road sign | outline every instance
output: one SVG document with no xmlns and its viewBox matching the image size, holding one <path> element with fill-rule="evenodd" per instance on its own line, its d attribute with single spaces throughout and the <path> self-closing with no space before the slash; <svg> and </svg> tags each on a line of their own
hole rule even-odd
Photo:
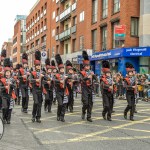
<svg viewBox="0 0 150 150">
<path fill-rule="evenodd" d="M 41 54 L 41 63 L 44 64 L 45 64 L 45 60 L 47 59 L 47 51 L 42 51 Z"/>
<path fill-rule="evenodd" d="M 115 28 L 115 40 L 125 40 L 126 32 L 126 25 L 116 25 Z"/>
</svg>

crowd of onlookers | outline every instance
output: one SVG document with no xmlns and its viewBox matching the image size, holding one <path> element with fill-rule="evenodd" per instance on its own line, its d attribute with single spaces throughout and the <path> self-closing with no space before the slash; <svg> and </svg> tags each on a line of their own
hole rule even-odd
<svg viewBox="0 0 150 150">
<path fill-rule="evenodd" d="M 137 88 L 135 92 L 136 96 L 136 99 L 142 99 L 148 101 L 148 98 L 150 101 L 150 74 L 135 74 L 134 77 L 136 81 Z M 120 73 L 115 73 L 112 75 L 114 82 L 115 80 L 115 85 L 117 88 L 117 90 L 115 94 L 115 98 L 120 99 L 124 99 L 126 98 L 125 93 L 126 95 L 126 89 L 124 87 L 124 78 L 122 74 Z M 95 86 L 95 91 L 96 95 L 100 95 L 100 88 L 99 83 L 96 83 Z M 99 78 L 98 75 L 97 77 Z"/>
</svg>

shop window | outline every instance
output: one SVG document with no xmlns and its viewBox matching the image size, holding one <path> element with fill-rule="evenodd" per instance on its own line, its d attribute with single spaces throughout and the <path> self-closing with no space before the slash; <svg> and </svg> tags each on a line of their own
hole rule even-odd
<svg viewBox="0 0 150 150">
<path fill-rule="evenodd" d="M 131 17 L 131 36 L 138 36 L 139 34 L 139 18 L 137 17 Z"/>
</svg>

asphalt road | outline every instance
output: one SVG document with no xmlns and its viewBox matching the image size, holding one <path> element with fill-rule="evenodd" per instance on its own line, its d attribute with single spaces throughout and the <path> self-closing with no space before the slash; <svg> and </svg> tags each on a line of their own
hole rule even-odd
<svg viewBox="0 0 150 150">
<path fill-rule="evenodd" d="M 56 113 L 57 105 L 53 106 L 52 113 L 43 112 L 45 111 L 42 107 L 42 123 L 31 123 L 32 103 L 32 98 L 30 98 L 29 110 L 28 114 L 23 114 L 21 111 L 21 106 L 15 106 L 12 117 L 11 125 L 5 125 L 5 130 L 4 135 L 0 143 L 0 150 L 63 150 L 150 150 L 150 103 L 144 102 L 140 102 L 137 106 L 138 113 L 135 115 L 135 119 L 134 123 L 129 120 L 124 120 L 123 115 L 123 111 L 126 106 L 126 101 L 122 100 L 116 101 L 115 108 L 114 107 L 115 112 L 112 116 L 112 122 L 107 121 L 102 119 L 101 115 L 102 109 L 102 103 L 100 98 L 96 98 L 93 109 L 93 115 L 92 113 L 93 122 L 91 123 L 81 119 L 81 105 L 80 98 L 75 99 L 74 113 L 67 112 L 65 117 L 66 123 L 56 121 Z"/>
</svg>

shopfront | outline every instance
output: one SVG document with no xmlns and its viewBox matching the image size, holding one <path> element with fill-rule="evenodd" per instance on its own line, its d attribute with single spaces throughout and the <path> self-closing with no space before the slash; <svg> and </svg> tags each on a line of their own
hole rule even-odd
<svg viewBox="0 0 150 150">
<path fill-rule="evenodd" d="M 101 75 L 101 64 L 102 60 L 107 60 L 110 62 L 111 70 L 113 73 L 117 72 L 121 72 L 124 76 L 126 75 L 126 71 L 125 66 L 126 62 L 128 62 L 132 63 L 138 73 L 150 73 L 150 47 L 138 47 L 134 48 L 122 48 L 100 52 L 93 53 L 92 57 L 91 58 L 91 65 L 93 66 L 95 74 Z"/>
</svg>

